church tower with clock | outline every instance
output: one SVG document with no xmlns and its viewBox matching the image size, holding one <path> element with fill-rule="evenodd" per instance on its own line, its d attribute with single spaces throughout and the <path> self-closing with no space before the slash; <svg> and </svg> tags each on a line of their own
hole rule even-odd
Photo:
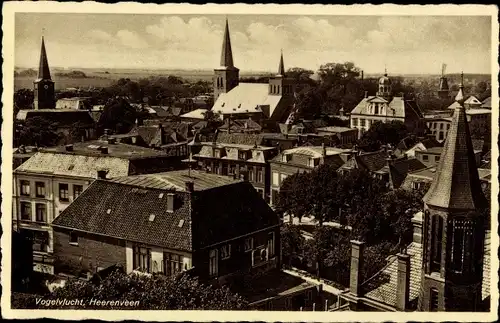
<svg viewBox="0 0 500 323">
<path fill-rule="evenodd" d="M 55 90 L 54 83 L 51 78 L 47 57 L 44 41 L 44 38 L 42 37 L 41 51 L 40 58 L 38 74 L 37 78 L 34 82 L 34 110 L 43 109 L 55 109 Z"/>
</svg>

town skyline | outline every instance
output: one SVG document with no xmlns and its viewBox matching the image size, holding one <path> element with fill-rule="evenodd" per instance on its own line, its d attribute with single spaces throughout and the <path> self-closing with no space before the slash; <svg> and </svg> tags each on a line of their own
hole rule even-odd
<svg viewBox="0 0 500 323">
<path fill-rule="evenodd" d="M 285 68 L 298 67 L 315 70 L 323 63 L 352 61 L 368 74 L 380 74 L 387 68 L 389 74 L 439 74 L 443 63 L 447 63 L 447 73 L 458 73 L 465 69 L 469 73 L 487 74 L 491 72 L 491 18 L 478 16 L 367 16 L 215 15 L 182 15 L 70 14 L 73 24 L 67 24 L 67 14 L 39 13 L 17 13 L 15 21 L 15 67 L 31 67 L 37 61 L 41 35 L 45 37 L 48 54 L 51 58 L 51 67 L 70 68 L 151 69 L 209 70 L 218 67 L 223 27 L 227 16 L 229 23 L 235 64 L 244 72 L 272 72 L 277 69 L 281 48 L 284 54 Z"/>
</svg>

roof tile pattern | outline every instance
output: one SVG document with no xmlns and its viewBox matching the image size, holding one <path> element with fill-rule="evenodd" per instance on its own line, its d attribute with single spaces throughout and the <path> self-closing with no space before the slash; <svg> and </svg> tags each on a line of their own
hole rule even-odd
<svg viewBox="0 0 500 323">
<path fill-rule="evenodd" d="M 164 190 L 150 188 L 146 189 L 141 189 L 133 186 L 97 180 L 77 199 L 53 221 L 53 225 L 117 238 L 177 250 L 192 251 L 190 201 L 189 194 L 175 193 L 175 211 L 171 213 L 167 212 L 167 195 Z M 149 221 L 151 213 L 155 215 L 154 220 Z M 184 220 L 183 227 L 179 226 L 180 220 Z"/>
</svg>

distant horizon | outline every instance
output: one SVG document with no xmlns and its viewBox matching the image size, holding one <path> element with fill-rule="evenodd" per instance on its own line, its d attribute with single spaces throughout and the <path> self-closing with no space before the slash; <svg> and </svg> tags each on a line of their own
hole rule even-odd
<svg viewBox="0 0 500 323">
<path fill-rule="evenodd" d="M 316 71 L 323 63 L 352 61 L 367 74 L 382 74 L 386 67 L 390 75 L 407 74 L 439 74 L 443 63 L 448 65 L 447 73 L 471 72 L 485 74 L 491 72 L 491 49 L 492 21 L 490 16 L 348 16 L 262 15 L 249 14 L 245 15 L 228 15 L 231 42 L 235 66 L 248 73 L 277 73 L 280 51 L 283 50 L 285 68 L 298 67 Z M 93 14 L 89 13 L 17 13 L 15 19 L 15 64 L 21 66 L 37 66 L 39 57 L 41 37 L 43 33 L 50 66 L 111 69 L 210 70 L 219 66 L 223 33 L 226 15 Z"/>
</svg>

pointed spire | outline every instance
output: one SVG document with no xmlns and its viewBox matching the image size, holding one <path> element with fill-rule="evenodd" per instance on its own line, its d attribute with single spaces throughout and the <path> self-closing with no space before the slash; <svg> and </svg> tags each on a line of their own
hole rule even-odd
<svg viewBox="0 0 500 323">
<path fill-rule="evenodd" d="M 38 75 L 38 79 L 52 80 L 51 79 L 51 77 L 47 58 L 46 49 L 45 51 L 44 37 L 42 36 L 41 52 L 40 57 L 39 68 Z"/>
<path fill-rule="evenodd" d="M 285 76 L 285 72 L 283 56 L 283 52 L 281 49 L 281 54 L 280 59 L 278 73 L 277 75 L 280 76 Z"/>
<path fill-rule="evenodd" d="M 486 200 L 483 194 L 480 182 L 467 120 L 465 109 L 463 105 L 464 100 L 463 89 L 463 73 L 462 76 L 462 82 L 460 86 L 460 90 L 455 99 L 459 104 L 455 110 L 452 121 L 438 166 L 436 170 L 435 177 L 429 190 L 424 197 L 424 202 L 428 205 L 450 209 L 473 210 L 486 206 Z"/>
<path fill-rule="evenodd" d="M 385 69 L 384 76 L 388 77 L 386 76 L 388 76 L 387 70 L 387 66 L 385 64 Z"/>
<path fill-rule="evenodd" d="M 232 51 L 230 38 L 228 20 L 226 17 L 226 22 L 223 41 L 222 48 L 221 61 L 220 63 L 221 67 L 234 67 Z"/>
<path fill-rule="evenodd" d="M 455 98 L 455 101 L 459 103 L 461 107 L 463 104 L 465 100 L 465 96 L 463 92 L 464 88 L 464 84 L 463 71 L 461 74 L 461 82 L 459 86 L 459 90 Z"/>
</svg>

